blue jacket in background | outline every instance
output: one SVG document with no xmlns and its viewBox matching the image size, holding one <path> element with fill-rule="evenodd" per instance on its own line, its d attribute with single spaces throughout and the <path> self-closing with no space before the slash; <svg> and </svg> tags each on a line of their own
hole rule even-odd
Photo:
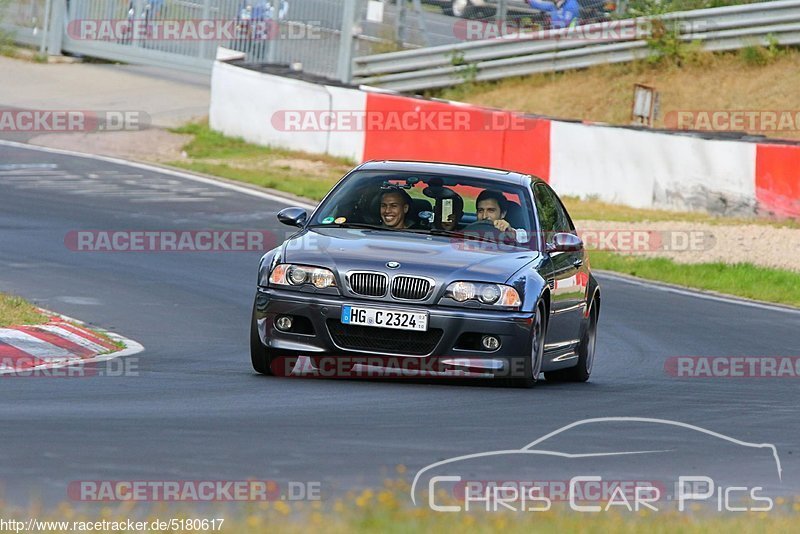
<svg viewBox="0 0 800 534">
<path fill-rule="evenodd" d="M 556 7 L 555 3 L 546 1 L 532 0 L 527 0 L 532 8 L 549 13 L 551 20 L 551 26 L 556 29 L 569 27 L 578 23 L 580 11 L 580 6 L 578 0 L 566 0 L 560 8 Z"/>
</svg>

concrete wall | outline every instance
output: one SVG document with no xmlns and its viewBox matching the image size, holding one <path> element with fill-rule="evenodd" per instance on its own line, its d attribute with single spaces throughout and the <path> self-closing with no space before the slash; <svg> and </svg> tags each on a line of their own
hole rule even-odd
<svg viewBox="0 0 800 534">
<path fill-rule="evenodd" d="M 752 213 L 755 206 L 755 177 L 756 144 L 740 142 L 708 140 L 682 135 L 659 134 L 649 131 L 568 123 L 553 121 L 551 128 L 551 159 L 550 182 L 560 194 L 597 197 L 605 201 L 643 208 L 704 209 L 715 212 L 731 214 Z"/>
<path fill-rule="evenodd" d="M 343 157 L 360 162 L 363 156 L 364 131 L 326 131 L 305 129 L 293 130 L 292 112 L 304 112 L 303 118 L 308 117 L 308 112 L 329 112 L 333 109 L 365 110 L 366 94 L 360 91 L 310 83 L 242 68 L 217 61 L 212 74 L 209 119 L 210 127 L 227 135 L 241 137 L 252 143 Z"/>
</svg>

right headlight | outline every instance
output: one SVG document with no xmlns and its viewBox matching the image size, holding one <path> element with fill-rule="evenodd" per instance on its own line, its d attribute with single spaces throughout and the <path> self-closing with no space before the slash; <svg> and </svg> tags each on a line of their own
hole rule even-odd
<svg viewBox="0 0 800 534">
<path fill-rule="evenodd" d="M 317 288 L 322 289 L 336 286 L 334 275 L 329 269 L 318 267 L 290 264 L 278 264 L 272 269 L 268 280 L 270 285 L 285 286 L 302 286 L 306 284 L 311 284 Z"/>
<path fill-rule="evenodd" d="M 513 287 L 502 284 L 496 284 L 462 281 L 452 283 L 447 287 L 444 297 L 448 298 L 460 303 L 474 300 L 483 304 L 497 306 L 507 308 L 517 308 L 521 306 L 521 300 L 517 291 Z"/>
</svg>

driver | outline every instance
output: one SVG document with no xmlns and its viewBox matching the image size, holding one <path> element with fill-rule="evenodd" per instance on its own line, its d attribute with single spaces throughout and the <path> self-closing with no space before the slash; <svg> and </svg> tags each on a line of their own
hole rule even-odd
<svg viewBox="0 0 800 534">
<path fill-rule="evenodd" d="M 483 190 L 478 196 L 476 200 L 476 215 L 478 221 L 490 221 L 496 229 L 502 232 L 510 231 L 511 232 L 516 232 L 505 219 L 507 213 L 506 200 L 503 194 L 499 191 L 487 190 Z"/>
<path fill-rule="evenodd" d="M 476 200 L 476 210 L 477 222 L 490 222 L 494 228 L 503 233 L 509 241 L 520 243 L 526 242 L 528 238 L 525 230 L 513 228 L 509 222 L 504 218 L 507 216 L 507 201 L 501 192 L 493 190 L 484 190 L 478 196 Z"/>
</svg>

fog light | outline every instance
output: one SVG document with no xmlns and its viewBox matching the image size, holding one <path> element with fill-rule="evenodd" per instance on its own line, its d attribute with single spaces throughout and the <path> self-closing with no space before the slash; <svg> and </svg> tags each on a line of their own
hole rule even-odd
<svg viewBox="0 0 800 534">
<path fill-rule="evenodd" d="M 500 345 L 500 341 L 497 337 L 493 336 L 486 335 L 481 338 L 481 343 L 483 347 L 487 350 L 494 350 L 498 349 Z"/>
<path fill-rule="evenodd" d="M 293 322 L 291 316 L 280 316 L 276 319 L 275 324 L 278 329 L 282 331 L 289 331 L 292 327 Z"/>
</svg>

